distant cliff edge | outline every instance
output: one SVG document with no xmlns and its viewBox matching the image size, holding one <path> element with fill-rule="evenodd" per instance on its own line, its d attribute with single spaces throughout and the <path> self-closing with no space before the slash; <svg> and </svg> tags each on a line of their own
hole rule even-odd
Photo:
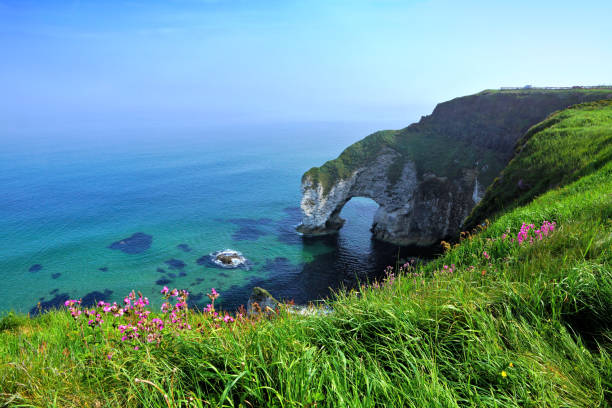
<svg viewBox="0 0 612 408">
<path fill-rule="evenodd" d="M 612 98 L 612 89 L 608 88 L 550 90 L 536 89 L 490 90 L 438 104 L 432 114 L 403 129 L 377 132 L 346 148 L 339 157 L 307 171 L 302 178 L 302 194 L 301 207 L 303 215 L 298 231 L 308 235 L 336 233 L 345 222 L 339 215 L 344 205 L 353 197 L 368 197 L 379 205 L 371 228 L 375 238 L 400 245 L 413 245 L 428 246 L 458 234 L 466 217 L 483 196 L 486 189 L 512 157 L 517 140 L 532 126 L 543 120 L 551 113 L 578 103 Z"/>
</svg>

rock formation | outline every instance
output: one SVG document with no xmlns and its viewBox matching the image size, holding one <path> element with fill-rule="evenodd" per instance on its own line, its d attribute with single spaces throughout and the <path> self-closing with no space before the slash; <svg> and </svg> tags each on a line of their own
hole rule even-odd
<svg viewBox="0 0 612 408">
<path fill-rule="evenodd" d="M 240 252 L 230 249 L 225 249 L 225 250 L 214 252 L 209 255 L 212 264 L 219 266 L 223 268 L 237 268 L 242 266 L 246 266 L 247 261 L 245 257 Z M 198 264 L 204 264 L 206 259 L 204 256 L 197 261 Z"/>
<path fill-rule="evenodd" d="M 263 313 L 268 314 L 275 310 L 278 307 L 279 303 L 268 291 L 260 287 L 254 287 L 250 296 L 247 303 L 247 315 L 251 316 L 250 315 L 258 313 Z"/>
<path fill-rule="evenodd" d="M 483 195 L 487 187 L 511 158 L 516 141 L 531 127 L 553 112 L 573 104 L 612 97 L 611 89 L 558 91 L 560 90 L 488 91 L 439 104 L 431 115 L 422 118 L 419 122 L 399 131 L 384 131 L 373 134 L 347 148 L 338 158 L 306 172 L 302 179 L 302 221 L 297 230 L 309 236 L 337 232 L 345 221 L 339 217 L 342 207 L 353 197 L 368 197 L 380 206 L 373 219 L 372 231 L 375 238 L 401 245 L 429 246 L 459 233 L 463 221 Z"/>
</svg>

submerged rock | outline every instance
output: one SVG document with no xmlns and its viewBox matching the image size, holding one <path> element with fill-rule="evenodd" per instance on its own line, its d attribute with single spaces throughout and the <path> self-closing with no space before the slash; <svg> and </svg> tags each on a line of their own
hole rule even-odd
<svg viewBox="0 0 612 408">
<path fill-rule="evenodd" d="M 163 277 L 159 279 L 155 281 L 155 283 L 160 286 L 164 286 L 169 284 L 173 282 L 167 278 Z"/>
<path fill-rule="evenodd" d="M 174 259 L 175 258 L 171 259 L 164 262 L 169 266 L 170 269 L 183 269 L 186 265 L 182 260 Z"/>
<path fill-rule="evenodd" d="M 191 252 L 192 250 L 190 246 L 187 244 L 184 243 L 177 245 L 177 248 L 185 252 Z"/>
<path fill-rule="evenodd" d="M 37 272 L 41 270 L 42 270 L 42 265 L 38 264 L 34 264 L 29 268 L 29 272 Z"/>
<path fill-rule="evenodd" d="M 254 219 L 244 218 L 240 218 L 238 219 L 230 219 L 228 221 L 240 227 L 236 232 L 232 234 L 232 239 L 236 241 L 241 241 L 245 240 L 252 241 L 256 240 L 263 236 L 270 234 L 272 232 L 270 227 L 274 227 L 275 221 L 269 218 Z"/>
<path fill-rule="evenodd" d="M 94 306 L 100 301 L 108 301 L 112 295 L 113 291 L 109 289 L 104 289 L 104 292 L 94 291 L 88 293 L 81 298 L 82 304 L 83 307 L 88 306 Z"/>
<path fill-rule="evenodd" d="M 141 232 L 138 232 L 129 237 L 113 243 L 109 246 L 110 249 L 114 249 L 119 250 L 125 253 L 132 254 L 137 254 L 142 252 L 150 248 L 152 242 L 153 236 L 145 234 Z"/>
</svg>

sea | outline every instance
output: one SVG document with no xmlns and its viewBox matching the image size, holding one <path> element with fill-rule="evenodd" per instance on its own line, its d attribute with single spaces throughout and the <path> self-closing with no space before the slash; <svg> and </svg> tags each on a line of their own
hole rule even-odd
<svg viewBox="0 0 612 408">
<path fill-rule="evenodd" d="M 189 290 L 191 307 L 205 307 L 211 287 L 221 294 L 216 304 L 227 311 L 246 304 L 253 287 L 262 286 L 278 299 L 303 304 L 332 296 L 335 292 L 380 279 L 386 266 L 417 253 L 373 240 L 369 230 L 378 204 L 366 198 L 352 198 L 341 211 L 346 224 L 337 235 L 314 238 L 303 237 L 294 230 L 300 219 L 300 182 L 303 172 L 338 156 L 344 148 L 374 131 L 385 128 L 386 123 L 298 123 L 198 126 L 177 129 L 146 127 L 45 130 L 4 135 L 0 149 L 0 314 L 10 311 L 35 314 L 61 305 L 68 299 L 80 299 L 89 304 L 99 300 L 120 302 L 132 289 L 146 295 L 154 306 L 161 304 L 160 291 L 164 286 Z M 228 248 L 241 252 L 248 262 L 236 269 L 223 268 L 211 262 L 211 254 Z"/>
</svg>

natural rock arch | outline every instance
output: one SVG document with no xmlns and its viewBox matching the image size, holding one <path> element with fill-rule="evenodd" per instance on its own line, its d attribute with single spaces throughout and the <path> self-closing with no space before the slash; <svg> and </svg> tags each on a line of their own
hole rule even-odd
<svg viewBox="0 0 612 408">
<path fill-rule="evenodd" d="M 467 170 L 465 176 L 458 182 L 430 174 L 418 177 L 415 163 L 411 161 L 405 162 L 398 179 L 391 179 L 386 175 L 401 155 L 391 148 L 386 148 L 368 165 L 358 169 L 348 178 L 337 182 L 326 192 L 321 184 L 314 183 L 306 177 L 302 184 L 302 197 L 301 206 L 304 216 L 298 231 L 311 235 L 321 235 L 337 232 L 344 223 L 340 213 L 345 204 L 353 197 L 367 197 L 380 205 L 374 216 L 372 231 L 375 238 L 403 245 L 418 245 L 425 246 L 437 243 L 440 236 L 445 237 L 455 232 L 452 227 L 468 215 L 469 211 L 479 198 L 476 176 L 476 172 Z"/>
<path fill-rule="evenodd" d="M 511 159 L 516 142 L 532 126 L 545 119 L 547 115 L 576 103 L 612 98 L 610 89 L 597 89 L 484 91 L 478 94 L 454 99 L 437 105 L 432 114 L 402 130 L 377 132 L 350 146 L 336 159 L 309 170 L 302 178 L 302 222 L 298 229 L 302 233 L 312 235 L 332 233 L 342 227 L 343 221 L 339 215 L 344 204 L 353 197 L 368 197 L 380 205 L 374 217 L 372 229 L 375 238 L 396 244 L 428 246 L 439 243 L 441 239 L 459 234 L 464 220 L 484 194 L 485 190 Z"/>
</svg>

